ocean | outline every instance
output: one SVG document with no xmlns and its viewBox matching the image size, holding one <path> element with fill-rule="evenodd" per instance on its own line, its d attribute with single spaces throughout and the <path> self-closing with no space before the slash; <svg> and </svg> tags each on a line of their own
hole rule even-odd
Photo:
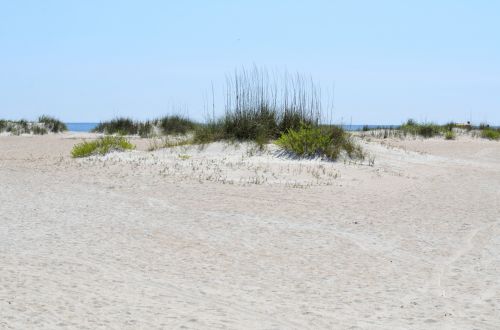
<svg viewBox="0 0 500 330">
<path fill-rule="evenodd" d="M 89 132 L 93 129 L 99 124 L 97 123 L 66 123 L 67 126 L 69 131 L 74 132 Z"/>
</svg>

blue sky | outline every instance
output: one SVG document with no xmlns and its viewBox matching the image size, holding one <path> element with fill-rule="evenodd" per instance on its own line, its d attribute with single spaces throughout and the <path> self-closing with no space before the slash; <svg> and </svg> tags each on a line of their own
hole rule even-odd
<svg viewBox="0 0 500 330">
<path fill-rule="evenodd" d="M 225 76 L 241 66 L 250 67 L 255 65 L 275 70 L 297 71 L 311 76 L 326 90 L 331 91 L 335 85 L 335 120 L 343 123 L 397 124 L 409 118 L 439 122 L 472 120 L 500 125 L 500 2 L 483 0 L 475 1 L 228 1 L 49 1 L 0 0 L 0 117 L 34 119 L 40 114 L 49 114 L 71 122 L 101 121 L 121 115 L 143 120 L 178 111 L 197 119 L 204 119 L 204 106 L 214 84 L 218 112 L 224 111 L 222 99 Z"/>
</svg>

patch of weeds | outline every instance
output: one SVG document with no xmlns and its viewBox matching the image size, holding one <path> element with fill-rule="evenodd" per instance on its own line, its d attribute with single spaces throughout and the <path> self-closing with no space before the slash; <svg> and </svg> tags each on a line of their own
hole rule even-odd
<svg viewBox="0 0 500 330">
<path fill-rule="evenodd" d="M 93 155 L 104 155 L 112 151 L 118 151 L 131 150 L 136 147 L 123 137 L 111 136 L 107 136 L 91 141 L 85 141 L 74 146 L 71 152 L 71 156 L 74 158 L 87 157 Z"/>
</svg>

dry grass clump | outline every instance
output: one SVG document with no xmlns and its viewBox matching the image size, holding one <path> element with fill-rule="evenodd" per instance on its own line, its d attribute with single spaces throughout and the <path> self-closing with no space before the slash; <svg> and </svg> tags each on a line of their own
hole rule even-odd
<svg viewBox="0 0 500 330">
<path fill-rule="evenodd" d="M 104 155 L 110 152 L 115 151 L 133 150 L 136 147 L 123 137 L 111 136 L 106 136 L 92 141 L 85 141 L 74 146 L 71 152 L 71 156 L 74 158 L 87 157 L 93 155 Z"/>
</svg>

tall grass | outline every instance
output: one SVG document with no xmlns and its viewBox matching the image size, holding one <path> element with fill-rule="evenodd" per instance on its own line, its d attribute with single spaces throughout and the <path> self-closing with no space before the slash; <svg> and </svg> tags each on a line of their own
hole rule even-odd
<svg viewBox="0 0 500 330">
<path fill-rule="evenodd" d="M 264 142 L 277 138 L 290 129 L 297 130 L 303 125 L 318 126 L 321 120 L 321 93 L 319 87 L 309 78 L 300 74 L 290 75 L 286 73 L 282 75 L 275 74 L 271 76 L 266 69 L 253 68 L 250 72 L 244 69 L 236 70 L 234 74 L 226 78 L 226 91 L 225 112 L 221 119 L 212 118 L 209 123 L 201 127 L 196 131 L 195 140 L 206 141 L 218 139 L 252 140 L 259 142 Z"/>
</svg>

